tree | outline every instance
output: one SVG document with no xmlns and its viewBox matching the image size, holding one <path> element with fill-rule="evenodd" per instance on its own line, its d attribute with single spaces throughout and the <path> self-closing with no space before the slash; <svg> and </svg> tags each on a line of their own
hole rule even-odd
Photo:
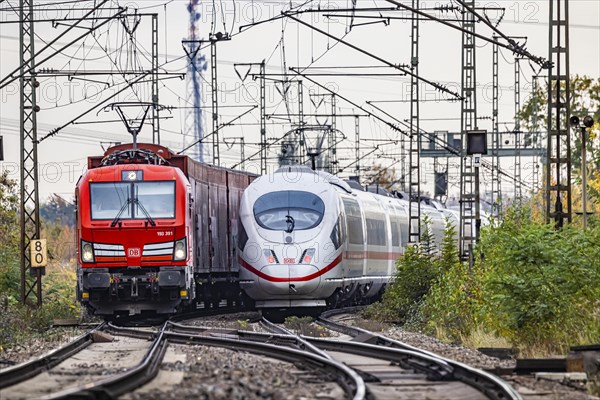
<svg viewBox="0 0 600 400">
<path fill-rule="evenodd" d="M 581 120 L 588 115 L 592 116 L 596 122 L 592 128 L 588 130 L 588 139 L 586 143 L 586 148 L 588 152 L 587 163 L 588 170 L 592 169 L 592 173 L 588 173 L 589 181 L 589 195 L 600 200 L 600 173 L 596 172 L 600 169 L 600 110 L 600 78 L 595 79 L 587 76 L 574 75 L 570 80 L 571 95 L 569 107 L 571 116 L 578 116 Z M 538 86 L 536 91 L 526 101 L 518 115 L 523 127 L 530 132 L 547 132 L 547 98 L 548 84 Z M 571 132 L 571 160 L 576 183 L 581 177 L 581 131 L 578 129 Z M 541 136 L 532 137 L 530 133 L 525 133 L 525 139 L 526 145 L 537 142 L 545 147 L 545 143 L 539 143 Z"/>
<path fill-rule="evenodd" d="M 384 167 L 380 164 L 374 164 L 365 175 L 365 181 L 371 184 L 378 184 L 386 189 L 390 189 L 399 180 L 396 174 L 395 169 L 391 168 Z"/>
<path fill-rule="evenodd" d="M 569 108 L 571 115 L 577 115 L 582 118 L 587 115 L 591 115 L 597 121 L 600 117 L 600 78 L 593 79 L 587 76 L 582 76 L 576 75 L 570 79 L 571 98 Z M 536 132 L 545 131 L 547 127 L 547 101 L 548 85 L 537 85 L 537 90 L 531 95 L 522 107 L 518 115 L 523 127 L 532 132 Z"/>
<path fill-rule="evenodd" d="M 40 214 L 45 221 L 49 223 L 56 223 L 62 225 L 74 226 L 74 216 L 75 206 L 57 194 L 52 194 L 48 199 L 46 203 L 41 205 L 40 210 Z"/>
<path fill-rule="evenodd" d="M 19 230 L 15 228 L 18 226 L 18 213 L 19 201 L 16 181 L 9 179 L 7 172 L 0 174 L 0 239 L 0 275 L 0 293 L 5 293 L 18 299 L 18 294 L 20 278 L 19 261 Z"/>
<path fill-rule="evenodd" d="M 592 116 L 597 122 L 600 118 L 600 78 L 591 78 L 587 76 L 576 75 L 570 79 L 571 98 L 569 106 L 570 114 L 579 116 L 581 120 L 588 115 Z M 547 132 L 547 115 L 548 109 L 547 105 L 548 85 L 537 85 L 537 90 L 531 95 L 522 107 L 518 115 L 523 127 L 530 132 Z M 600 129 L 600 124 L 596 124 L 590 131 L 590 139 L 586 147 L 590 153 L 590 161 L 594 160 L 596 167 L 600 167 L 600 140 L 598 133 Z M 571 150 L 572 164 L 574 168 L 579 169 L 581 165 L 581 137 L 578 130 L 572 137 Z M 532 137 L 530 133 L 526 133 L 524 137 L 526 146 L 536 142 L 545 145 L 545 143 L 540 143 L 541 136 Z"/>
</svg>

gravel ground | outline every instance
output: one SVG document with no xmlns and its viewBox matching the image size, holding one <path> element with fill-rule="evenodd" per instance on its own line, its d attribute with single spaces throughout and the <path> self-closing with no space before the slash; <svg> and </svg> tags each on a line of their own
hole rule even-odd
<svg viewBox="0 0 600 400">
<path fill-rule="evenodd" d="M 256 312 L 240 312 L 242 313 L 225 314 L 217 316 L 202 317 L 188 320 L 181 322 L 183 324 L 188 325 L 208 327 L 251 331 L 262 332 L 262 328 L 258 324 L 252 321 L 259 321 L 261 317 L 260 313 Z"/>
<path fill-rule="evenodd" d="M 166 392 L 159 390 L 131 394 L 128 398 L 139 400 L 154 399 L 176 399 L 187 398 L 220 400 L 255 399 L 293 400 L 310 399 L 338 399 L 346 397 L 339 386 L 327 381 L 324 377 L 299 368 L 293 365 L 262 356 L 220 348 L 203 346 L 187 346 L 177 345 L 173 348 L 179 353 L 185 354 L 186 362 L 163 363 L 161 367 L 162 371 L 184 371 L 183 382 Z"/>
<path fill-rule="evenodd" d="M 46 332 L 42 333 L 37 337 L 28 339 L 22 342 L 15 343 L 12 347 L 0 351 L 0 369 L 4 368 L 33 359 L 45 354 L 85 333 L 88 329 L 73 327 L 59 327 L 50 329 Z"/>
<path fill-rule="evenodd" d="M 576 382 L 570 382 L 566 381 L 560 382 L 556 382 L 544 379 L 538 379 L 532 376 L 514 376 L 502 376 L 503 379 L 511 384 L 515 387 L 525 400 L 535 400 L 539 399 L 548 400 L 561 400 L 565 399 L 574 400 L 597 400 L 598 398 L 587 393 L 584 384 Z"/>
</svg>

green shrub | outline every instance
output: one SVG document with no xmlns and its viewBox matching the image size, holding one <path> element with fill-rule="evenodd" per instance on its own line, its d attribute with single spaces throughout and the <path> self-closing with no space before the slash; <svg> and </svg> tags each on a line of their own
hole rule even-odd
<svg viewBox="0 0 600 400">
<path fill-rule="evenodd" d="M 460 262 L 454 235 L 456 230 L 448 224 L 439 254 L 434 255 L 429 244 L 408 248 L 398 262 L 394 280 L 384 295 L 382 301 L 367 308 L 366 317 L 411 324 L 432 334 L 443 333 L 444 338 L 459 341 L 472 335 L 487 335 L 507 339 L 516 347 L 549 353 L 566 350 L 569 345 L 596 343 L 600 335 L 600 247 L 600 226 L 594 225 L 584 232 L 571 225 L 557 231 L 552 226 L 533 220 L 530 207 L 522 207 L 508 210 L 502 224 L 485 227 L 476 250 L 476 263 L 472 267 Z"/>
<path fill-rule="evenodd" d="M 597 244 L 600 237 L 600 230 L 596 228 L 583 232 L 569 225 L 558 231 L 550 225 L 532 222 L 526 223 L 514 217 L 524 213 L 520 211 L 509 218 L 498 228 L 491 229 L 482 236 L 481 248 L 486 256 L 483 266 L 485 273 L 483 287 L 486 303 L 482 310 L 486 315 L 490 327 L 516 344 L 524 346 L 543 346 L 549 348 L 561 349 L 580 341 L 598 337 L 600 320 L 597 313 L 600 271 L 600 255 Z"/>
<path fill-rule="evenodd" d="M 419 319 L 419 308 L 424 296 L 428 293 L 436 274 L 436 267 L 434 263 L 434 242 L 429 227 L 429 221 L 426 217 L 421 229 L 423 233 L 420 245 L 406 247 L 404 254 L 396 261 L 396 269 L 393 280 L 383 295 L 381 304 L 377 303 L 369 307 L 365 316 L 369 318 L 376 318 L 384 320 L 405 323 L 409 322 L 416 323 Z"/>
<path fill-rule="evenodd" d="M 469 333 L 474 323 L 474 311 L 477 307 L 476 302 L 479 297 L 479 285 L 476 279 L 480 274 L 473 270 L 469 270 L 467 264 L 460 263 L 458 249 L 456 242 L 456 228 L 447 220 L 440 256 L 435 260 L 436 274 L 432 285 L 425 297 L 420 310 L 421 317 L 424 322 L 422 328 L 431 333 L 435 333 L 442 328 L 449 339 L 456 341 L 461 337 Z"/>
</svg>

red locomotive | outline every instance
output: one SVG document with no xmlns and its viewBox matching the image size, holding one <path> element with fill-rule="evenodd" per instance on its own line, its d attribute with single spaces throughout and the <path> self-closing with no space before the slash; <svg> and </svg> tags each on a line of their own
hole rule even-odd
<svg viewBox="0 0 600 400">
<path fill-rule="evenodd" d="M 205 307 L 216 307 L 223 299 L 231 303 L 239 300 L 238 267 L 236 250 L 239 202 L 242 192 L 255 177 L 251 174 L 198 163 L 186 156 L 174 154 L 165 147 L 151 144 L 126 144 L 109 148 L 103 156 L 88 157 L 88 169 L 78 181 L 76 189 L 77 213 L 77 237 L 79 245 L 78 272 L 78 297 L 93 314 L 107 316 L 172 313 L 203 301 Z"/>
</svg>

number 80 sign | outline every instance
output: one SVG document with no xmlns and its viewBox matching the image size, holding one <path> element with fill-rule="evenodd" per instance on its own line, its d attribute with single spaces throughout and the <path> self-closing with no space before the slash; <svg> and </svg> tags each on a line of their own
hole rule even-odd
<svg viewBox="0 0 600 400">
<path fill-rule="evenodd" d="M 47 266 L 47 248 L 46 239 L 42 239 L 38 240 L 31 240 L 30 244 L 31 260 L 31 267 L 43 267 Z"/>
</svg>

